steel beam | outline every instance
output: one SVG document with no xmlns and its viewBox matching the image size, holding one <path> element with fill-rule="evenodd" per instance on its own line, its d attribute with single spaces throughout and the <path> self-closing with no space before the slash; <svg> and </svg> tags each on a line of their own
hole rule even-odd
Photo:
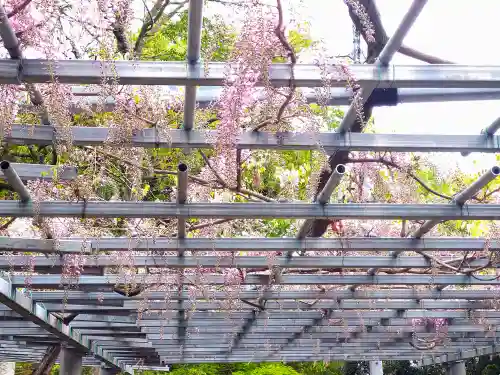
<svg viewBox="0 0 500 375">
<path fill-rule="evenodd" d="M 162 218 L 166 217 L 187 218 L 219 218 L 242 219 L 284 218 L 307 219 L 313 218 L 336 219 L 391 220 L 395 219 L 416 220 L 434 219 L 439 220 L 500 220 L 500 205 L 490 204 L 483 204 L 458 206 L 443 204 L 330 204 L 324 206 L 315 204 L 299 203 L 192 203 L 188 205 L 180 205 L 176 203 L 162 202 L 112 202 L 94 201 L 80 202 L 58 201 L 46 201 L 38 203 L 36 209 L 32 203 L 22 204 L 18 201 L 2 200 L 0 204 L 0 216 L 19 217 L 34 217 L 36 212 L 41 217 L 89 217 L 112 218 L 116 217 L 135 218 Z"/>
<path fill-rule="evenodd" d="M 420 290 L 411 288 L 395 288 L 382 290 L 363 290 L 359 289 L 355 291 L 343 290 L 317 291 L 308 289 L 292 291 L 268 291 L 263 293 L 266 300 L 315 300 L 319 299 L 324 301 L 331 300 L 354 300 L 377 299 L 383 300 L 404 299 L 412 299 L 418 301 L 430 299 L 439 300 L 491 300 L 498 299 L 498 294 L 495 290 L 483 289 L 463 290 L 465 289 L 440 291 L 433 289 Z M 61 291 L 32 291 L 32 297 L 35 301 L 50 302 L 59 302 L 66 299 L 69 304 L 82 304 L 102 298 L 106 301 L 125 300 L 142 300 L 146 298 L 150 300 L 163 300 L 168 292 L 169 300 L 205 300 L 207 296 L 202 293 L 184 292 L 180 294 L 175 290 L 159 292 L 149 291 L 143 295 L 133 296 L 124 296 L 113 292 L 109 292 Z M 248 300 L 257 299 L 263 295 L 260 291 L 244 291 L 239 292 L 239 298 Z M 124 317 L 110 317 L 112 324 L 135 324 L 135 319 Z M 103 317 L 94 316 L 80 320 L 81 315 L 71 323 L 74 325 L 90 319 L 96 324 L 111 324 L 102 321 Z M 212 292 L 209 297 L 214 300 L 224 300 L 228 298 L 228 294 L 224 292 Z"/>
<path fill-rule="evenodd" d="M 240 149 L 267 149 L 279 151 L 288 150 L 315 150 L 320 147 L 329 152 L 334 150 L 347 151 L 438 152 L 478 152 L 495 153 L 500 151 L 500 136 L 485 137 L 481 135 L 429 135 L 397 134 L 377 134 L 355 133 L 344 134 L 334 133 L 321 133 L 317 134 L 301 133 L 245 132 L 237 137 L 235 148 Z M 170 130 L 168 136 L 158 135 L 154 129 L 144 129 L 130 139 L 130 145 L 136 147 L 157 148 L 180 148 L 184 149 L 197 148 L 212 148 L 215 131 L 198 131 Z M 27 129 L 24 125 L 12 124 L 12 131 L 4 138 L 10 143 L 23 145 L 24 144 L 53 145 L 53 126 L 33 126 Z M 110 129 L 103 127 L 71 127 L 73 145 L 81 146 L 96 146 L 108 144 Z M 43 165 L 38 168 L 48 168 Z M 58 176 L 65 177 L 64 173 Z"/>
<path fill-rule="evenodd" d="M 9 163 L 11 167 L 16 171 L 18 175 L 21 180 L 34 180 L 38 179 L 47 180 L 72 180 L 76 178 L 78 173 L 76 167 L 58 166 L 39 164 L 17 163 Z"/>
<path fill-rule="evenodd" d="M 61 60 L 42 60 L 31 59 L 23 61 L 23 81 L 29 83 L 45 83 L 54 77 L 62 84 L 100 84 L 104 78 L 119 78 L 119 83 L 126 85 L 178 85 L 221 86 L 225 83 L 225 63 L 208 63 L 208 71 L 199 63 L 196 69 L 189 68 L 186 63 L 174 62 L 128 61 Z M 491 89 L 500 88 L 500 66 L 422 65 L 396 65 L 384 67 L 367 64 L 365 65 L 351 65 L 349 69 L 359 84 L 363 86 L 375 84 L 378 88 L 486 88 Z M 298 87 L 322 87 L 324 82 L 324 72 L 321 67 L 311 64 L 297 64 L 294 70 L 294 81 Z M 0 84 L 18 84 L 18 73 L 20 61 L 10 60 L 0 60 Z M 290 78 L 289 64 L 273 64 L 269 71 L 269 80 L 273 86 L 288 87 Z M 346 87 L 349 79 L 340 65 L 329 65 L 327 69 L 331 79 L 331 87 Z"/>
<path fill-rule="evenodd" d="M 116 237 L 88 238 L 63 238 L 56 240 L 51 240 L 27 238 L 16 238 L 0 236 L 0 251 L 5 252 L 19 252 L 42 253 L 60 252 L 65 253 L 82 252 L 95 253 L 101 251 L 127 251 L 131 248 L 137 251 L 176 251 L 183 249 L 190 251 L 243 251 L 261 251 L 265 252 L 286 251 L 330 251 L 337 250 L 361 252 L 407 250 L 417 251 L 418 250 L 455 252 L 470 251 L 482 251 L 486 248 L 490 251 L 500 251 L 500 240 L 481 238 L 442 237 L 433 238 L 427 237 L 422 239 L 381 237 L 376 238 L 360 237 L 330 238 L 305 238 L 301 240 L 290 238 L 264 238 L 260 237 L 238 238 L 189 238 L 185 239 L 144 237 L 140 238 Z"/>
<path fill-rule="evenodd" d="M 84 352 L 90 351 L 97 357 L 111 366 L 121 369 L 126 372 L 132 374 L 134 373 L 126 366 L 123 366 L 113 358 L 108 356 L 106 352 L 96 345 L 91 343 L 88 339 L 82 338 L 79 333 L 75 332 L 68 326 L 62 323 L 60 319 L 49 313 L 45 308 L 33 302 L 31 298 L 21 293 L 14 287 L 12 283 L 0 278 L 0 302 L 11 309 L 16 312 L 27 320 L 36 324 L 48 332 L 58 337 L 63 341 Z"/>
<path fill-rule="evenodd" d="M 474 277 L 466 275 L 377 275 L 373 276 L 367 275 L 338 275 L 330 274 L 308 275 L 303 274 L 297 275 L 287 275 L 281 275 L 278 284 L 285 285 L 347 285 L 351 284 L 392 285 L 440 285 L 444 284 L 467 285 L 500 285 L 500 280 L 494 279 L 487 275 L 474 275 Z M 79 278 L 79 288 L 87 287 L 110 286 L 123 282 L 123 278 L 117 275 L 97 276 L 88 276 L 84 275 Z M 131 284 L 153 285 L 162 284 L 175 284 L 176 275 L 132 275 L 126 279 Z M 31 286 L 38 288 L 47 288 L 60 289 L 64 287 L 61 283 L 61 277 L 57 275 L 32 275 Z M 200 275 L 192 275 L 190 280 L 208 285 L 226 285 L 228 280 L 222 275 L 204 275 L 200 279 Z M 252 274 L 246 276 L 241 285 L 268 285 L 270 275 Z M 25 276 L 12 276 L 12 284 L 17 287 L 23 287 L 25 283 Z M 109 306 L 110 311 L 115 309 Z"/>
<path fill-rule="evenodd" d="M 310 256 L 290 259 L 282 256 L 273 258 L 272 266 L 296 269 L 315 269 L 328 270 L 332 268 L 368 268 L 372 267 L 383 268 L 429 268 L 433 265 L 430 260 L 416 256 L 407 256 L 395 258 L 390 256 L 370 256 Z M 238 256 L 232 257 L 210 256 L 189 256 L 185 257 L 150 255 L 136 255 L 134 259 L 134 267 L 168 268 L 196 268 L 200 267 L 215 268 L 247 268 L 261 270 L 269 269 L 269 258 L 265 256 Z M 12 259 L 0 259 L 0 269 L 22 270 L 30 260 L 34 263 L 35 271 L 41 271 L 54 273 L 60 271 L 65 262 L 58 255 L 50 256 L 45 255 L 35 256 L 17 256 Z M 102 255 L 89 255 L 82 258 L 85 262 L 85 267 L 111 267 L 116 266 L 116 256 Z M 466 269 L 488 266 L 489 259 L 477 259 L 468 263 Z M 441 262 L 460 263 L 461 259 L 457 257 L 440 257 Z M 490 266 L 492 268 L 500 268 L 499 264 Z"/>
<path fill-rule="evenodd" d="M 394 96 L 386 99 L 387 89 L 375 89 L 371 96 L 371 100 L 378 106 L 394 106 L 398 104 L 413 103 L 440 102 L 450 102 L 484 100 L 496 100 L 500 99 L 500 89 L 494 89 L 421 88 L 420 88 L 404 88 L 400 89 L 392 89 L 395 91 Z M 102 94 L 99 86 L 72 86 L 72 93 L 77 99 L 71 109 L 73 113 L 79 113 L 85 109 L 79 106 L 78 99 L 83 99 L 86 105 L 95 106 L 103 100 L 98 96 Z M 222 88 L 216 86 L 212 87 L 202 87 L 198 90 L 196 98 L 196 105 L 200 108 L 206 108 L 219 99 L 222 92 Z M 346 106 L 350 105 L 352 101 L 353 93 L 349 88 L 330 88 L 329 92 L 330 96 L 326 101 L 326 106 Z M 311 89 L 303 88 L 301 92 L 307 103 L 317 103 L 318 99 L 315 90 Z M 113 111 L 115 107 L 115 101 L 113 97 L 107 97 L 105 107 L 105 111 Z M 169 87 L 165 89 L 165 95 L 160 97 L 167 99 L 171 94 L 177 92 L 176 88 Z M 257 98 L 265 99 L 265 94 L 256 93 Z M 325 101 L 321 98 L 322 103 Z"/>
</svg>

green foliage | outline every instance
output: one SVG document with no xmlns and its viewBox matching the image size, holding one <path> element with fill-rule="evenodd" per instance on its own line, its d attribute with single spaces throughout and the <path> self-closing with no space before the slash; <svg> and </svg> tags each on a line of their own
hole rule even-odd
<svg viewBox="0 0 500 375">
<path fill-rule="evenodd" d="M 300 374 L 315 375 L 343 375 L 343 363 L 336 361 L 325 363 L 327 362 L 318 361 L 316 362 L 303 362 L 293 363 L 289 364 Z"/>
<path fill-rule="evenodd" d="M 182 61 L 186 60 L 187 46 L 188 18 L 188 12 L 186 11 L 173 18 L 169 19 L 163 22 L 152 35 L 146 38 L 142 54 L 140 59 L 147 60 L 174 61 Z M 223 61 L 228 60 L 232 48 L 233 48 L 236 35 L 233 29 L 225 24 L 219 19 L 209 19 L 204 17 L 203 22 L 201 50 L 208 52 L 211 61 Z M 138 34 L 133 37 L 134 43 L 139 35 Z"/>
<path fill-rule="evenodd" d="M 490 364 L 481 372 L 481 375 L 496 375 L 500 374 L 500 367 L 496 366 L 498 365 Z"/>
<path fill-rule="evenodd" d="M 32 373 L 35 369 L 36 368 L 34 363 L 16 362 L 15 371 L 15 375 L 31 375 Z M 92 367 L 85 367 L 85 365 L 82 369 L 82 375 L 93 375 L 94 373 L 94 368 Z M 50 372 L 50 375 L 59 375 L 60 365 L 56 364 L 52 368 Z"/>
<path fill-rule="evenodd" d="M 260 366 L 247 374 L 243 373 L 239 374 L 238 372 L 232 374 L 234 375 L 238 374 L 239 375 L 300 375 L 295 369 L 290 366 L 280 363 L 265 363 Z"/>
</svg>

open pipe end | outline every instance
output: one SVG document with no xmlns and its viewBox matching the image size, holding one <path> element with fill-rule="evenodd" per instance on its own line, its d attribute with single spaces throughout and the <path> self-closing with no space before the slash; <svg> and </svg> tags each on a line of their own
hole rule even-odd
<svg viewBox="0 0 500 375">
<path fill-rule="evenodd" d="M 186 164 L 182 163 L 181 162 L 178 166 L 178 171 L 182 172 L 186 172 L 188 168 L 188 166 Z"/>
<path fill-rule="evenodd" d="M 4 160 L 0 163 L 0 167 L 2 170 L 6 170 L 9 169 L 10 165 L 10 162 Z"/>
<path fill-rule="evenodd" d="M 491 169 L 491 173 L 496 176 L 500 175 L 500 168 L 499 166 L 495 166 Z"/>
<path fill-rule="evenodd" d="M 346 170 L 347 170 L 346 166 L 342 164 L 338 164 L 335 168 L 335 173 L 338 174 L 342 175 L 345 174 Z"/>
</svg>

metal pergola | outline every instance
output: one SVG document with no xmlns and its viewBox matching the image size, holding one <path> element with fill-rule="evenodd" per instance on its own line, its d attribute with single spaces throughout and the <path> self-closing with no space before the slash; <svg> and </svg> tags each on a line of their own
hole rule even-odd
<svg viewBox="0 0 500 375">
<path fill-rule="evenodd" d="M 500 252 L 499 238 L 429 238 L 424 235 L 443 220 L 500 220 L 500 204 L 471 204 L 470 198 L 500 174 L 500 168 L 495 166 L 471 186 L 455 196 L 451 204 L 331 204 L 327 202 L 344 174 L 342 168 L 335 170 L 314 203 L 187 203 L 187 165 L 179 165 L 177 202 L 96 202 L 45 201 L 34 207 L 23 181 L 53 176 L 53 166 L 1 162 L 5 179 L 20 196 L 20 201 L 0 200 L 0 217 L 79 217 L 178 218 L 178 236 L 171 238 L 76 238 L 57 240 L 0 237 L 0 269 L 6 272 L 0 282 L 0 360 L 41 362 L 54 353 L 54 348 L 63 343 L 61 361 L 67 373 L 76 373 L 81 356 L 84 364 L 132 373 L 134 368 L 186 363 L 342 360 L 351 361 L 416 360 L 422 366 L 453 361 L 453 374 L 462 374 L 464 359 L 500 352 L 500 312 L 497 307 L 499 279 L 471 273 L 414 275 L 406 274 L 378 274 L 378 269 L 430 268 L 434 263 L 429 253 L 479 251 Z M 211 63 L 207 74 L 199 60 L 203 0 L 190 0 L 188 54 L 186 63 L 171 62 L 117 61 L 107 66 L 91 60 L 65 61 L 48 62 L 23 58 L 4 10 L 0 6 L 0 35 L 12 59 L 0 61 L 0 84 L 29 84 L 35 99 L 43 101 L 35 84 L 49 82 L 52 75 L 65 84 L 100 84 L 102 77 L 117 74 L 121 85 L 166 85 L 185 86 L 184 129 L 172 131 L 168 140 L 149 128 L 133 136 L 133 147 L 194 149 L 212 147 L 212 132 L 196 130 L 194 113 L 197 105 L 201 107 L 216 99 L 224 78 L 224 64 Z M 350 66 L 363 90 L 363 99 L 378 98 L 387 106 L 401 103 L 464 100 L 495 100 L 500 98 L 500 66 L 425 65 L 405 66 L 390 65 L 390 61 L 427 1 L 415 0 L 394 35 L 385 42 L 383 50 L 374 64 Z M 352 104 L 336 133 L 319 134 L 251 132 L 241 135 L 236 146 L 240 149 L 296 150 L 363 151 L 499 153 L 500 139 L 496 134 L 500 121 L 473 135 L 419 135 L 351 133 L 356 110 Z M 122 295 L 113 291 L 115 284 L 125 283 L 121 276 L 104 273 L 117 262 L 113 253 L 132 249 L 141 253 L 134 258 L 135 266 L 182 270 L 200 267 L 249 269 L 269 266 L 266 256 L 198 256 L 191 251 L 282 251 L 273 264 L 288 273 L 247 273 L 237 299 L 222 291 L 193 295 L 178 289 L 179 275 L 136 274 L 127 278 L 127 283 L 157 287 L 136 296 Z M 306 219 L 296 238 L 186 238 L 185 220 L 189 218 L 287 218 Z M 426 220 L 420 229 L 409 238 L 305 238 L 306 229 L 314 219 Z M 15 123 L 3 141 L 13 144 L 52 145 L 55 128 L 42 118 L 43 125 L 30 129 Z M 85 272 L 68 292 L 61 283 L 62 254 L 83 252 L 87 258 Z M 414 325 L 414 319 L 447 318 L 446 339 L 427 350 L 412 345 L 415 336 L 432 339 L 437 333 L 427 325 Z M 73 127 L 73 143 L 78 146 L 103 145 L 108 138 L 108 127 Z M 294 75 L 297 87 L 312 88 L 323 85 L 320 69 L 312 65 L 296 65 Z M 344 89 L 348 79 L 332 68 L 331 105 L 347 105 L 351 94 Z M 208 275 L 185 274 L 182 281 L 218 287 L 227 283 L 221 272 Z M 291 75 L 289 64 L 273 64 L 269 78 L 274 86 L 288 86 Z M 25 277 L 8 270 L 22 270 L 29 257 L 35 261 L 35 275 L 30 276 L 31 294 L 24 293 Z M 302 274 L 303 269 L 366 269 L 366 272 Z M 99 92 L 74 86 L 75 95 L 95 99 Z M 76 167 L 57 171 L 58 179 L 76 179 Z M 342 256 L 307 256 L 310 251 L 338 250 Z M 395 95 L 387 102 L 380 98 L 387 88 Z M 486 260 L 476 260 L 467 266 L 473 268 L 488 264 Z M 327 291 L 311 288 L 317 284 L 338 287 Z M 210 86 L 202 95 L 197 96 L 197 86 Z M 316 101 L 313 91 L 307 91 L 307 101 Z M 457 259 L 451 256 L 438 258 L 444 262 Z M 282 285 L 297 287 L 292 290 L 279 290 Z M 353 252 L 366 252 L 367 256 L 349 255 Z M 107 105 L 114 106 L 114 98 L 108 98 Z M 152 255 L 157 250 L 171 255 Z M 372 373 L 379 371 L 374 361 Z"/>
</svg>

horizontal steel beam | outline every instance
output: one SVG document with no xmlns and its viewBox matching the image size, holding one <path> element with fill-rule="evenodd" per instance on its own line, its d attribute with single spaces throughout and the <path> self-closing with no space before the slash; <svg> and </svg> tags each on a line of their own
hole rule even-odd
<svg viewBox="0 0 500 375">
<path fill-rule="evenodd" d="M 314 269 L 345 268 L 368 268 L 372 267 L 383 268 L 427 268 L 432 267 L 430 260 L 419 256 L 408 256 L 395 258 L 390 256 L 313 256 L 289 258 L 285 256 L 278 256 L 270 262 L 267 256 L 236 256 L 232 257 L 210 256 L 188 256 L 184 257 L 152 255 L 148 256 L 142 256 L 136 255 L 134 259 L 134 267 L 166 268 L 195 268 L 199 267 L 218 268 L 232 268 L 267 269 L 271 266 L 276 266 L 289 268 Z M 28 261 L 32 261 L 36 270 L 43 270 L 52 274 L 51 269 L 60 270 L 64 263 L 60 256 L 42 256 L 18 256 L 7 259 L 0 259 L 0 269 L 17 269 L 26 268 Z M 117 265 L 116 256 L 98 255 L 83 256 L 85 267 L 112 267 Z M 471 260 L 467 265 L 468 268 L 483 267 L 490 265 L 488 259 Z M 439 257 L 442 262 L 460 262 L 461 258 L 453 257 Z M 500 265 L 495 265 L 490 268 L 498 268 Z"/>
<path fill-rule="evenodd" d="M 466 310 L 429 310 L 417 309 L 400 312 L 388 309 L 390 310 L 366 311 L 332 311 L 332 318 L 399 318 L 447 318 L 451 319 L 488 318 L 500 318 L 500 312 L 492 309 L 483 311 L 470 312 Z M 213 321 L 219 322 L 224 320 L 228 322 L 239 320 L 240 324 L 242 319 L 248 319 L 254 314 L 249 311 L 193 311 L 188 313 L 190 321 L 194 319 L 203 319 L 208 322 Z M 316 319 L 322 316 L 322 311 L 302 310 L 295 310 L 286 311 L 266 311 L 264 316 L 270 319 Z M 172 310 L 167 310 L 159 312 L 151 311 L 141 316 L 140 321 L 167 321 L 175 318 L 176 312 Z M 116 313 L 111 313 L 107 315 L 116 315 Z"/>
<path fill-rule="evenodd" d="M 440 135 L 386 134 L 352 133 L 345 134 L 337 133 L 282 133 L 260 132 L 245 132 L 238 137 L 234 146 L 238 149 L 264 149 L 280 151 L 293 150 L 316 150 L 322 147 L 327 153 L 336 150 L 344 151 L 417 152 L 474 152 L 495 153 L 500 151 L 500 136 L 488 136 L 484 134 L 474 135 Z M 215 137 L 215 131 L 198 131 L 170 130 L 167 136 L 160 135 L 153 129 L 144 129 L 130 139 L 129 144 L 135 147 L 158 148 L 212 148 Z M 26 144 L 51 145 L 54 140 L 54 128 L 50 126 L 26 126 L 14 124 L 11 131 L 5 138 L 9 143 L 22 145 Z M 110 129 L 102 127 L 71 127 L 73 145 L 81 146 L 93 146 L 109 144 Z"/>
<path fill-rule="evenodd" d="M 479 100 L 496 100 L 500 99 L 500 89 L 473 89 L 441 88 L 404 88 L 397 90 L 397 93 L 391 101 L 381 99 L 375 102 L 379 106 L 409 103 L 440 102 L 468 101 Z M 85 104 L 94 105 L 101 101 L 102 89 L 98 86 L 72 86 L 72 94 L 76 97 L 80 98 L 85 97 Z M 205 108 L 212 104 L 219 99 L 222 93 L 222 88 L 215 86 L 214 87 L 206 86 L 198 89 L 196 102 L 199 108 Z M 353 95 L 352 90 L 344 88 L 330 88 L 330 96 L 325 105 L 334 106 L 347 106 L 351 104 Z M 318 99 L 315 90 L 305 88 L 301 90 L 303 96 L 308 103 L 317 103 Z M 180 90 L 181 86 L 166 87 L 164 98 L 166 99 Z M 109 110 L 113 110 L 115 103 L 114 98 L 108 97 L 106 100 Z M 257 98 L 265 98 L 265 92 L 261 95 L 257 94 Z M 159 96 L 163 99 L 163 94 Z M 322 97 L 321 102 L 325 102 Z M 376 96 L 377 90 L 374 91 Z"/>
<path fill-rule="evenodd" d="M 55 77 L 61 84 L 100 84 L 104 78 L 118 79 L 119 84 L 132 85 L 171 85 L 194 86 L 222 86 L 226 78 L 226 63 L 209 63 L 207 70 L 203 63 L 192 66 L 186 63 L 174 62 L 73 60 L 58 60 L 54 61 L 30 59 L 21 61 L 0 60 L 0 84 L 19 84 L 19 80 L 28 83 L 46 83 Z M 349 66 L 350 75 L 346 75 L 344 67 L 340 65 L 329 65 L 322 68 L 313 64 L 297 64 L 294 68 L 294 81 L 297 87 L 322 87 L 326 74 L 329 79 L 329 84 L 333 87 L 347 87 L 350 76 L 354 76 L 360 86 L 374 85 L 378 88 L 387 88 L 391 87 L 408 88 L 500 88 L 500 66 L 424 65 L 397 65 L 379 66 L 367 64 Z M 273 86 L 288 87 L 291 76 L 289 64 L 273 64 L 269 70 L 269 80 Z M 19 71 L 23 72 L 19 78 Z"/>
<path fill-rule="evenodd" d="M 354 309 L 406 309 L 488 309 L 492 307 L 491 302 L 485 302 L 434 300 L 423 300 L 419 301 L 411 300 L 394 301 L 350 300 L 344 300 L 339 302 L 335 301 L 290 301 L 284 302 L 268 301 L 266 304 L 266 311 L 279 310 L 299 310 L 304 311 L 322 309 L 340 309 L 345 310 Z M 214 303 L 208 302 L 184 302 L 173 305 L 169 302 L 149 302 L 146 304 L 142 301 L 126 301 L 123 306 L 117 307 L 113 306 L 82 304 L 66 304 L 45 302 L 44 305 L 48 311 L 55 312 L 72 312 L 91 313 L 95 311 L 136 311 L 143 306 L 148 310 L 195 310 L 199 311 L 220 310 L 235 310 L 239 311 L 252 310 L 253 307 L 242 302 L 235 302 L 231 305 L 218 302 Z"/>
<path fill-rule="evenodd" d="M 433 289 L 426 289 L 422 290 L 406 288 L 396 289 L 381 290 L 333 290 L 325 291 L 308 289 L 292 291 L 240 291 L 238 295 L 240 299 L 252 300 L 262 297 L 268 300 L 282 300 L 289 299 L 314 300 L 319 299 L 323 300 L 374 299 L 412 299 L 416 300 L 431 299 L 445 300 L 450 299 L 454 300 L 458 299 L 473 300 L 498 299 L 498 293 L 494 290 L 475 289 L 471 290 L 446 290 L 440 291 Z M 162 292 L 148 291 L 136 296 L 124 296 L 118 293 L 108 292 L 60 291 L 32 291 L 32 298 L 37 301 L 53 301 L 58 302 L 65 300 L 69 303 L 76 303 L 83 304 L 90 300 L 98 301 L 101 297 L 104 301 L 125 300 L 163 300 L 167 295 L 170 300 L 181 300 L 206 299 L 206 295 L 200 292 L 184 292 L 179 295 L 176 288 Z M 229 295 L 225 292 L 210 292 L 210 298 L 214 300 L 226 300 Z M 124 317 L 110 317 L 110 322 L 135 322 L 132 318 Z M 102 321 L 103 317 L 91 316 L 90 320 L 94 321 L 98 319 Z M 78 319 L 83 319 L 79 314 Z"/>
<path fill-rule="evenodd" d="M 181 249 L 188 251 L 309 251 L 328 251 L 332 250 L 355 251 L 377 251 L 410 250 L 443 251 L 451 252 L 468 251 L 481 251 L 487 248 L 490 251 L 500 251 L 500 240 L 493 239 L 475 238 L 446 237 L 434 238 L 430 237 L 421 239 L 380 237 L 376 238 L 361 237 L 329 238 L 306 238 L 302 239 L 288 238 L 263 238 L 259 237 L 233 238 L 192 238 L 186 239 L 141 237 L 143 238 L 113 237 L 91 238 L 63 238 L 56 240 L 5 237 L 0 236 L 0 251 L 29 252 L 49 253 L 54 252 L 71 252 L 124 251 L 132 249 L 136 251 L 177 251 Z"/>
<path fill-rule="evenodd" d="M 279 362 L 289 362 L 306 361 L 310 362 L 321 361 L 331 361 L 335 360 L 344 361 L 358 361 L 381 360 L 394 360 L 394 354 L 375 355 L 371 354 L 361 354 L 351 355 L 347 353 L 342 355 L 333 355 L 312 353 L 303 357 L 299 357 L 296 355 L 292 357 L 286 357 L 258 358 L 246 357 L 242 358 L 238 357 L 226 359 L 222 356 L 207 356 L 206 358 L 188 357 L 181 359 L 173 359 L 169 356 L 163 357 L 163 359 L 166 363 L 173 364 L 185 364 L 208 363 L 237 363 L 242 362 L 257 363 L 270 362 L 268 363 Z M 418 355 L 406 355 L 398 356 L 398 360 L 418 360 L 422 358 L 422 354 Z"/>
<path fill-rule="evenodd" d="M 303 203 L 194 203 L 185 205 L 166 202 L 112 202 L 94 201 L 80 202 L 58 201 L 45 201 L 35 205 L 30 202 L 23 204 L 17 201 L 3 200 L 0 204 L 0 216 L 19 217 L 34 217 L 36 213 L 41 217 L 87 217 L 112 218 L 116 217 L 139 218 L 163 218 L 167 217 L 190 218 L 216 218 L 249 219 L 280 218 L 311 219 L 317 218 L 330 219 L 345 219 L 390 220 L 394 219 L 417 220 L 435 219 L 444 220 L 500 220 L 500 205 L 490 204 L 480 204 L 459 206 L 444 204 L 334 204 L 322 205 Z"/>
<path fill-rule="evenodd" d="M 494 279 L 487 275 L 475 275 L 474 277 L 466 275 L 342 275 L 323 274 L 313 275 L 299 274 L 301 275 L 282 275 L 276 280 L 276 284 L 287 285 L 347 285 L 351 284 L 394 285 L 437 285 L 444 284 L 467 285 L 500 285 L 500 280 Z M 145 285 L 176 285 L 177 275 L 131 275 L 126 278 L 126 283 Z M 82 275 L 79 279 L 79 287 L 104 286 L 119 284 L 125 281 L 123 277 L 118 275 L 90 276 Z M 61 275 L 32 275 L 29 280 L 34 288 L 49 288 L 60 289 L 65 287 L 61 283 Z M 186 275 L 190 282 L 206 285 L 227 285 L 227 278 L 222 275 Z M 241 285 L 266 285 L 269 281 L 269 275 L 253 274 L 246 276 Z M 12 284 L 17 287 L 25 286 L 25 276 L 11 276 Z"/>
<path fill-rule="evenodd" d="M 55 179 L 60 180 L 72 180 L 76 178 L 78 173 L 76 167 L 62 166 L 58 166 L 39 164 L 15 163 L 10 163 L 10 166 L 16 171 L 19 176 L 21 180 L 34 180 L 38 179 L 47 180 L 51 180 Z M 0 174 L 0 178 L 4 178 L 2 174 Z"/>
</svg>

